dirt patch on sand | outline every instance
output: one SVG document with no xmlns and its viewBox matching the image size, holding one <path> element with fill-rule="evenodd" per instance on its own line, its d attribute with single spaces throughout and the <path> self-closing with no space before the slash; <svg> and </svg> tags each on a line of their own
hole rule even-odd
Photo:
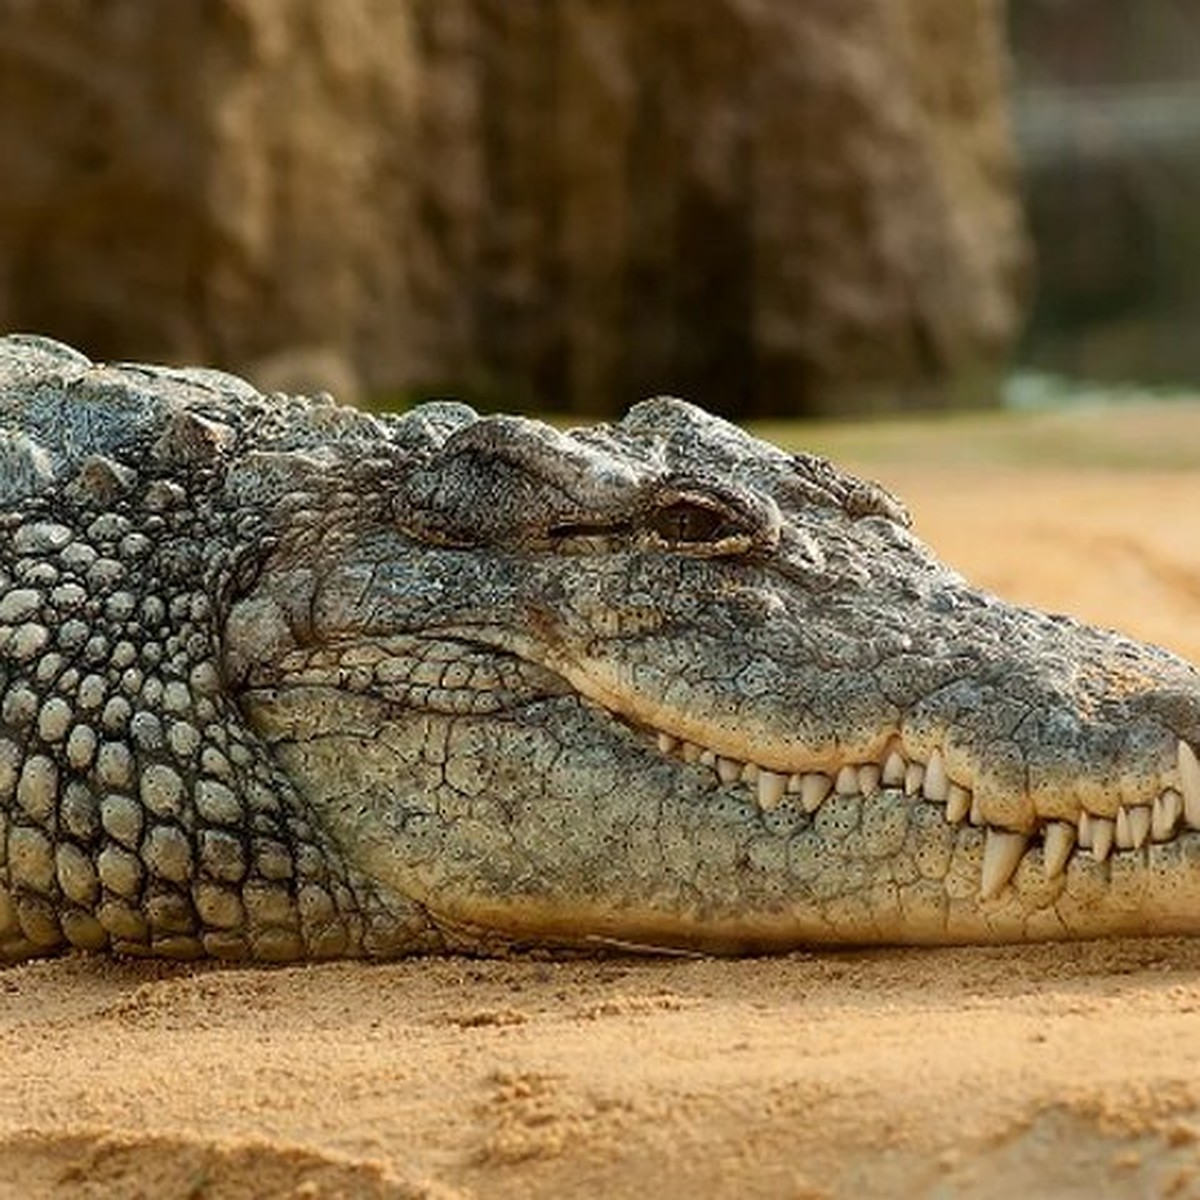
<svg viewBox="0 0 1200 1200">
<path fill-rule="evenodd" d="M 433 961 L 270 970 L 177 967 L 72 957 L 0 971 L 0 1197 L 361 1197 L 931 1196 L 1200 1196 L 1200 939 L 1076 945 L 795 955 L 775 960 Z M 1200 657 L 1200 477 L 1152 472 L 1020 473 L 1010 469 L 919 466 L 880 474 L 912 503 L 920 531 L 965 573 L 1010 597 L 1077 613 Z"/>
</svg>

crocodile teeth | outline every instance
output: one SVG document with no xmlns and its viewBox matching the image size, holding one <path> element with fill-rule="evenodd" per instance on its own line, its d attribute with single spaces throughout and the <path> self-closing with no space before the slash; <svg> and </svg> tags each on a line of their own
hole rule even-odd
<svg viewBox="0 0 1200 1200">
<path fill-rule="evenodd" d="M 948 795 L 949 782 L 945 772 L 944 763 L 940 751 L 934 750 L 926 766 L 923 785 L 923 793 L 926 799 L 939 803 L 944 803 Z"/>
<path fill-rule="evenodd" d="M 1027 846 L 1028 838 L 1023 834 L 989 828 L 986 835 L 983 859 L 981 883 L 981 894 L 984 899 L 996 897 L 1014 875 Z"/>
<path fill-rule="evenodd" d="M 1184 814 L 1188 824 L 1196 828 L 1200 828 L 1200 765 L 1195 752 L 1187 742 L 1180 740 L 1178 744 L 1178 767 L 1184 804 Z"/>
<path fill-rule="evenodd" d="M 1141 847 L 1149 836 L 1151 820 L 1150 808 L 1143 806 L 1128 807 L 1120 806 L 1117 813 L 1115 831 L 1115 839 L 1118 849 L 1134 849 Z"/>
<path fill-rule="evenodd" d="M 1092 845 L 1093 829 L 1093 819 L 1088 811 L 1084 810 L 1079 814 L 1077 840 L 1079 846 L 1084 849 L 1090 849 Z"/>
<path fill-rule="evenodd" d="M 945 818 L 948 823 L 957 824 L 961 822 L 968 816 L 971 806 L 971 792 L 957 784 L 950 784 L 948 791 Z"/>
<path fill-rule="evenodd" d="M 1118 849 L 1131 849 L 1133 844 L 1128 812 L 1124 805 L 1118 807 L 1115 823 L 1115 843 Z"/>
<path fill-rule="evenodd" d="M 1153 804 L 1151 826 L 1151 838 L 1157 842 L 1167 841 L 1173 836 L 1182 812 L 1183 804 L 1182 795 L 1173 789 L 1166 789 L 1156 797 Z"/>
<path fill-rule="evenodd" d="M 743 765 L 740 761 L 721 756 L 716 760 L 716 770 L 722 783 L 729 784 L 736 782 L 741 778 Z"/>
<path fill-rule="evenodd" d="M 1152 817 L 1150 806 L 1138 805 L 1129 809 L 1129 822 L 1133 848 L 1140 848 L 1148 841 L 1151 827 Z"/>
<path fill-rule="evenodd" d="M 813 813 L 823 802 L 832 790 L 833 782 L 827 775 L 817 772 L 804 774 L 802 782 L 800 797 L 802 806 L 807 813 Z"/>
<path fill-rule="evenodd" d="M 724 756 L 712 749 L 665 732 L 655 732 L 659 753 L 711 768 L 723 785 L 748 784 L 761 810 L 774 811 L 791 795 L 810 816 L 833 794 L 871 799 L 883 788 L 902 788 L 906 796 L 943 804 L 945 821 L 952 826 L 969 823 L 985 832 L 983 895 L 990 897 L 1001 891 L 1012 875 L 1029 838 L 987 825 L 977 792 L 950 779 L 942 750 L 934 749 L 926 763 L 905 758 L 898 737 L 892 736 L 876 761 L 847 763 L 835 772 L 811 771 L 783 772 Z M 1049 821 L 1043 828 L 1043 867 L 1047 880 L 1063 874 L 1073 850 L 1090 851 L 1097 862 L 1106 862 L 1114 851 L 1139 850 L 1149 842 L 1164 843 L 1173 839 L 1182 820 L 1200 830 L 1200 756 L 1188 742 L 1177 740 L 1177 765 L 1162 774 L 1163 790 L 1150 802 L 1120 805 L 1113 819 L 1080 810 L 1076 821 Z"/>
<path fill-rule="evenodd" d="M 760 808 L 768 811 L 775 810 L 783 800 L 787 783 L 787 776 L 765 769 L 760 769 L 757 781 L 757 801 Z"/>
<path fill-rule="evenodd" d="M 905 784 L 907 771 L 907 764 L 899 751 L 892 749 L 888 755 L 884 763 L 881 776 L 883 784 L 887 786 L 901 786 Z"/>
<path fill-rule="evenodd" d="M 1044 874 L 1047 879 L 1051 879 L 1062 873 L 1076 840 L 1075 826 L 1071 822 L 1061 821 L 1053 821 L 1046 825 L 1044 832 Z"/>
<path fill-rule="evenodd" d="M 980 826 L 985 823 L 982 812 L 981 802 L 977 795 L 972 794 L 969 815 L 969 823 L 975 826 Z"/>
<path fill-rule="evenodd" d="M 1091 823 L 1091 851 L 1095 859 L 1100 862 L 1105 861 L 1111 852 L 1115 835 L 1115 824 L 1113 820 L 1105 818 L 1093 817 Z"/>
<path fill-rule="evenodd" d="M 839 770 L 835 780 L 834 787 L 839 795 L 859 795 L 859 777 L 857 767 L 846 765 Z"/>
</svg>

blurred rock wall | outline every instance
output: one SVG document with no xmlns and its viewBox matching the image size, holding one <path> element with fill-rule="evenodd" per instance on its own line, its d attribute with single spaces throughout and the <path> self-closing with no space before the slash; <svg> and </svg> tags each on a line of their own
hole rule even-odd
<svg viewBox="0 0 1200 1200">
<path fill-rule="evenodd" d="M 1015 113 L 1021 152 L 1024 196 L 1038 257 L 1037 300 L 1021 351 L 1026 363 L 1070 375 L 1112 380 L 1194 383 L 1200 375 L 1200 217 L 1200 2 L 1196 0 L 1010 0 L 1011 33 L 1016 63 Z"/>
<path fill-rule="evenodd" d="M 334 381 L 342 391 L 447 388 L 515 404 L 614 412 L 647 392 L 675 391 L 741 416 L 984 400 L 1018 326 L 1026 254 L 1005 113 L 1005 57 L 998 0 L 447 0 L 54 0 L 0 0 L 0 327 L 35 329 L 75 342 L 94 355 L 211 361 L 289 385 Z"/>
</svg>

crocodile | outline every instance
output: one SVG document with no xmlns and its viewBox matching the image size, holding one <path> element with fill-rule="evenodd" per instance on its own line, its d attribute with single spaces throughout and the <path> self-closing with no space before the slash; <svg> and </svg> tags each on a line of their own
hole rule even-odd
<svg viewBox="0 0 1200 1200">
<path fill-rule="evenodd" d="M 572 430 L 435 400 L 401 415 L 369 415 L 320 396 L 267 395 L 219 370 L 100 364 L 49 338 L 0 338 L 0 958 L 11 961 L 68 949 L 270 961 L 522 949 L 755 953 L 825 945 L 991 942 L 1197 931 L 1200 918 L 1200 674 L 1171 653 L 977 591 L 919 541 L 899 500 L 813 455 L 787 453 L 677 398 L 647 399 L 616 423 Z"/>
</svg>

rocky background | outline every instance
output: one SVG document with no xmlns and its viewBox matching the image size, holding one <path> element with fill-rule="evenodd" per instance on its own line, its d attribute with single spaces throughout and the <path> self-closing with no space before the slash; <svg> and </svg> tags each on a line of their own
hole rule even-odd
<svg viewBox="0 0 1200 1200">
<path fill-rule="evenodd" d="M 670 390 L 741 416 L 988 401 L 1019 326 L 1028 261 L 1006 113 L 1006 62 L 999 0 L 485 0 L 0 0 L 0 328 L 46 331 L 101 357 L 205 361 L 248 373 L 264 386 L 328 386 L 344 395 L 455 390 L 479 401 L 596 413 L 617 411 L 644 394 Z"/>
</svg>

